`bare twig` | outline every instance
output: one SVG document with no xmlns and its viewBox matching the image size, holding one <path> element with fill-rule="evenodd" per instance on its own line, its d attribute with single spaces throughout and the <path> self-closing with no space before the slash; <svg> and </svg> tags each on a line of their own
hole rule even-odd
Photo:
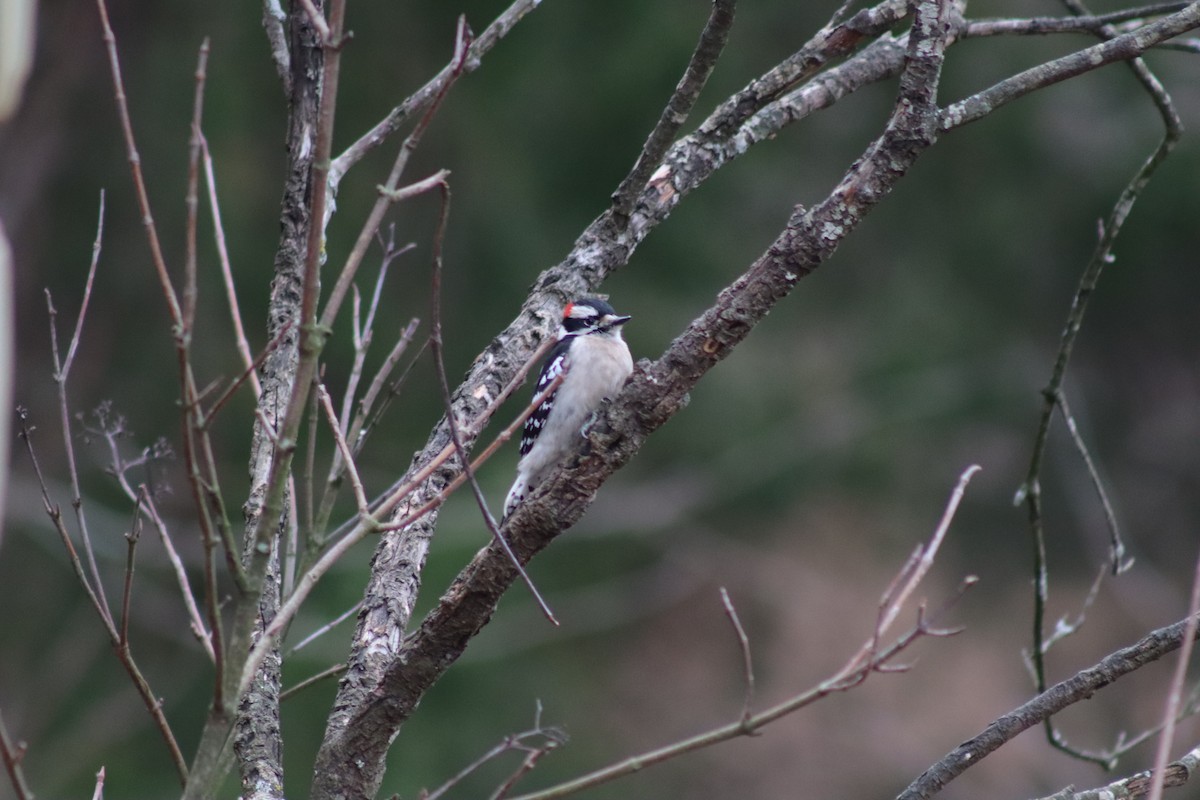
<svg viewBox="0 0 1200 800">
<path fill-rule="evenodd" d="M 941 636 L 947 633 L 932 628 L 922 610 L 915 626 L 900 636 L 888 647 L 877 647 L 877 633 L 863 648 L 870 648 L 871 657 L 864 659 L 857 653 L 842 669 L 816 686 L 755 714 L 742 714 L 738 720 L 703 733 L 627 759 L 555 786 L 521 796 L 514 800 L 552 800 L 572 795 L 585 789 L 594 787 L 697 750 L 742 736 L 752 736 L 771 723 L 834 694 L 844 692 L 860 684 L 873 672 L 898 671 L 888 665 L 918 639 L 928 636 Z M 964 582 L 951 603 L 973 582 Z M 908 569 L 907 563 L 901 573 Z"/>
<path fill-rule="evenodd" d="M 519 747 L 527 753 L 521 763 L 504 782 L 500 784 L 488 800 L 505 800 L 518 781 L 535 768 L 540 759 L 560 746 L 565 737 L 561 738 L 556 735 L 546 735 L 542 743 L 536 747 L 526 745 Z"/>
<path fill-rule="evenodd" d="M 734 19 L 736 0 L 713 0 L 711 13 L 685 71 L 646 142 L 630 173 L 620 184 L 613 197 L 614 210 L 620 215 L 628 216 L 632 205 L 644 190 L 647 182 L 658 167 L 666 151 L 687 119 L 723 50 Z"/>
<path fill-rule="evenodd" d="M 444 361 L 441 318 L 441 293 L 442 253 L 450 200 L 449 186 L 445 182 L 441 186 L 442 201 L 433 244 L 433 263 L 431 287 L 431 330 L 429 340 L 451 437 L 465 476 L 471 487 L 485 524 L 495 540 L 507 555 L 544 615 L 555 626 L 559 625 L 558 621 L 501 532 L 495 519 L 488 508 L 486 500 L 470 463 L 470 457 L 456 419 Z"/>
<path fill-rule="evenodd" d="M 450 61 L 448 79 L 443 82 L 420 120 L 401 146 L 387 179 L 379 188 L 380 196 L 376 199 L 329 296 L 321 319 L 323 326 L 331 326 L 360 265 L 393 200 L 391 196 L 396 191 L 411 154 L 416 149 L 452 86 L 464 72 L 471 41 L 471 34 L 464 17 L 460 16 L 456 30 L 454 51 Z M 444 179 L 444 175 L 431 183 L 427 189 Z"/>
<path fill-rule="evenodd" d="M 92 800 L 103 800 L 103 788 L 106 776 L 106 771 L 105 767 L 101 766 L 96 775 L 95 783 Z"/>
<path fill-rule="evenodd" d="M 11 738 L 3 719 L 2 713 L 0 713 L 0 754 L 17 800 L 33 800 L 34 796 L 27 783 L 22 765 L 25 749 L 24 743 L 15 743 Z"/>
<path fill-rule="evenodd" d="M 840 674 L 845 675 L 846 679 L 861 682 L 868 674 L 861 671 L 862 664 L 875 661 L 883 637 L 932 566 L 970 480 L 982 468 L 977 465 L 971 465 L 961 474 L 944 510 L 942 517 L 929 542 L 917 547 L 884 593 L 879 608 L 879 615 L 872 636 L 846 665 Z"/>
<path fill-rule="evenodd" d="M 1198 558 L 1194 572 L 1192 588 L 1183 636 L 1183 641 L 1177 660 L 1175 670 L 1169 685 L 1163 714 L 1162 731 L 1156 751 L 1149 795 L 1149 800 L 1161 800 L 1166 778 L 1166 769 L 1173 741 L 1187 675 L 1200 615 L 1200 558 Z"/>
<path fill-rule="evenodd" d="M 516 0 L 489 25 L 471 44 L 460 67 L 453 62 L 445 67 L 433 78 L 388 114 L 385 118 L 357 140 L 333 161 L 329 177 L 331 189 L 335 194 L 341 179 L 353 166 L 403 126 L 412 115 L 425 108 L 447 89 L 448 84 L 453 83 L 460 74 L 473 72 L 480 64 L 482 57 L 510 31 L 523 17 L 540 5 L 541 0 Z"/>
<path fill-rule="evenodd" d="M 983 731 L 959 745 L 921 775 L 899 796 L 897 800 L 927 800 L 968 769 L 1024 731 L 1040 723 L 1069 706 L 1090 698 L 1102 688 L 1181 647 L 1190 621 L 1183 620 L 1172 625 L 1153 631 L 1135 644 L 1111 653 L 1096 664 L 1049 688 L 1019 707 L 993 720 Z"/>
<path fill-rule="evenodd" d="M 77 318 L 65 359 L 60 360 L 56 324 L 57 313 L 48 288 L 45 293 L 49 317 L 52 356 L 54 365 L 54 379 L 57 385 L 59 415 L 63 438 L 63 443 L 72 490 L 72 502 L 80 537 L 100 611 L 111 626 L 112 617 L 97 565 L 86 518 L 73 443 L 66 386 L 70 371 L 76 355 L 100 257 L 105 205 L 104 193 L 101 191 L 96 236 L 93 244 L 91 261 Z"/>
<path fill-rule="evenodd" d="M 129 644 L 128 628 L 129 614 L 135 561 L 136 547 L 140 537 L 142 524 L 141 507 L 142 499 L 147 493 L 143 485 L 139 490 L 134 509 L 133 518 L 130 529 L 126 534 L 127 544 L 127 552 L 126 565 L 122 596 L 120 630 L 120 643 L 125 646 Z"/>
<path fill-rule="evenodd" d="M 295 685 L 281 692 L 280 697 L 280 702 L 289 699 L 302 691 L 320 682 L 336 676 L 344 672 L 346 668 L 346 664 L 340 663 L 332 666 L 296 683 Z"/>
<path fill-rule="evenodd" d="M 1120 10 L 1105 14 L 1085 14 L 1069 17 L 1043 17 L 1021 18 L 979 19 L 969 20 L 963 33 L 963 38 L 973 38 L 1006 35 L 1040 35 L 1062 33 L 1095 33 L 1106 27 L 1142 20 L 1152 17 L 1179 12 L 1190 3 L 1184 2 L 1171 2 Z"/>
<path fill-rule="evenodd" d="M 154 525 L 167 557 L 172 566 L 182 599 L 189 616 L 192 631 L 204 649 L 210 661 L 216 663 L 219 646 L 205 624 L 196 604 L 186 569 L 172 540 L 166 523 L 159 513 L 152 494 L 143 485 L 136 488 L 129 482 L 128 473 L 130 468 L 158 457 L 154 452 L 158 445 L 144 449 L 141 457 L 133 462 L 127 461 L 122 457 L 118 439 L 127 433 L 120 419 L 110 420 L 103 405 L 97 413 L 100 427 L 94 433 L 105 440 L 109 448 L 110 458 L 110 470 L 126 498 L 135 505 L 135 510 L 149 518 Z"/>
<path fill-rule="evenodd" d="M 366 497 L 362 482 L 358 474 L 357 468 L 353 460 L 353 455 L 343 436 L 328 393 L 322 384 L 317 385 L 317 398 L 324 412 L 338 450 L 341 454 L 352 486 L 359 513 L 362 517 L 366 517 L 370 514 L 369 503 Z"/>
<path fill-rule="evenodd" d="M 1033 640 L 1030 655 L 1037 691 L 1045 691 L 1047 686 L 1045 658 L 1049 643 L 1044 637 L 1045 616 L 1048 599 L 1048 574 L 1040 479 L 1053 413 L 1057 406 L 1068 419 L 1068 428 L 1074 427 L 1062 392 L 1066 370 L 1091 297 L 1105 268 L 1113 259 L 1112 251 L 1123 224 L 1140 194 L 1180 137 L 1182 126 L 1169 96 L 1139 58 L 1129 65 L 1156 105 L 1165 127 L 1162 141 L 1126 185 L 1101 228 L 1096 246 L 1082 274 L 1071 305 L 1049 382 L 1043 392 L 1043 405 L 1027 475 L 1016 496 L 1016 503 L 1026 503 L 1034 551 L 1034 585 Z M 1068 76 L 1075 59 L 1088 52 L 1093 59 L 1104 59 L 1104 49 L 1131 39 L 1132 34 L 1117 35 L 1112 26 L 1104 25 L 1096 33 L 1109 41 L 1013 77 L 986 92 L 991 93 L 1006 85 L 1018 92 L 1040 84 L 1040 73 Z M 1044 721 L 1045 734 L 1052 746 L 1075 757 L 1112 769 L 1113 753 L 1092 753 L 1072 747 L 1048 716 Z M 1200 6 L 1193 4 L 1187 9 L 1139 29 L 1137 33 L 1150 38 L 1174 35 L 1163 32 L 1187 19 L 1188 12 L 1200 12 Z M 1110 569 L 1116 575 L 1124 567 L 1122 546 L 1113 516 L 1110 522 Z M 1076 440 L 1095 485 L 1101 487 L 1080 439 Z M 1099 488 L 1107 516 L 1112 511 L 1103 489 Z M 1086 10 L 1077 2 L 1068 2 L 1068 6 L 1078 14 Z M 1200 13 L 1196 13 L 1191 24 L 1200 23 Z M 948 108 L 944 119 L 954 116 Z"/>
<path fill-rule="evenodd" d="M 190 337 L 193 329 L 197 300 L 197 222 L 199 177 L 202 145 L 201 125 L 207 64 L 210 47 L 209 40 L 206 36 L 200 47 L 195 74 L 195 87 L 189 146 L 188 179 L 185 199 L 186 213 L 185 254 L 183 298 L 183 336 Z"/>
<path fill-rule="evenodd" d="M 1200 6 L 1192 2 L 1177 12 L 1101 43 L 1023 71 L 963 100 L 954 103 L 942 110 L 940 127 L 942 131 L 952 130 L 979 119 L 1011 101 L 1035 91 L 1095 69 L 1101 66 L 1138 57 L 1148 49 L 1190 30 L 1200 25 Z"/>
<path fill-rule="evenodd" d="M 241 358 L 243 366 L 247 372 L 256 398 L 260 397 L 262 389 L 254 366 L 255 362 L 246 335 L 240 312 L 218 199 L 213 161 L 206 140 L 201 132 L 201 142 L 208 200 L 214 228 L 214 235 L 225 293 L 231 316 L 236 348 Z M 286 324 L 290 327 L 291 319 Z"/>
<path fill-rule="evenodd" d="M 141 159 L 136 146 L 118 55 L 116 38 L 109 21 L 106 0 L 96 0 L 103 32 L 115 96 L 119 121 L 121 126 L 139 208 L 153 263 L 170 316 L 172 324 L 179 329 L 183 329 L 183 317 L 175 290 L 172 284 L 158 236 L 141 167 Z"/>
<path fill-rule="evenodd" d="M 390 403 L 398 394 L 412 367 L 424 352 L 427 342 L 422 344 L 407 366 L 394 381 L 390 381 L 390 376 L 406 351 L 414 336 L 419 323 L 418 318 L 413 318 L 401 333 L 395 344 L 379 369 L 359 404 L 359 412 L 351 426 L 348 440 L 352 442 L 356 454 L 364 445 L 369 435 Z M 375 404 L 382 397 L 383 401 L 377 408 Z"/>
<path fill-rule="evenodd" d="M 262 392 L 257 379 L 257 371 L 268 356 L 281 345 L 292 327 L 292 320 L 288 320 L 280 328 L 279 332 L 256 357 L 252 359 L 240 375 L 230 383 L 222 393 L 213 403 L 209 410 L 198 414 L 197 426 L 203 430 L 208 430 L 216 416 L 247 380 L 253 385 L 256 396 Z"/>
<path fill-rule="evenodd" d="M 1071 786 L 1041 800 L 1135 800 L 1147 796 L 1151 782 L 1157 773 L 1145 770 L 1096 789 L 1078 790 Z M 1176 787 L 1186 785 L 1193 776 L 1200 772 L 1200 747 L 1196 747 L 1170 764 L 1161 772 L 1164 787 Z"/>
<path fill-rule="evenodd" d="M 59 535 L 77 579 L 84 590 L 101 620 L 111 640 L 117 640 L 119 636 L 111 616 L 106 610 L 87 575 L 82 561 L 79 557 L 63 518 L 61 510 L 52 500 L 31 439 L 33 429 L 29 424 L 28 410 L 19 405 L 16 410 L 19 429 L 18 435 L 24 442 L 40 487 L 44 509 Z"/>
<path fill-rule="evenodd" d="M 743 722 L 748 721 L 752 715 L 752 705 L 754 697 L 755 679 L 749 642 L 747 635 L 725 587 L 720 587 L 720 593 L 723 607 L 726 615 L 732 625 L 737 639 L 743 662 L 744 686 L 744 695 L 742 715 Z"/>
<path fill-rule="evenodd" d="M 524 751 L 527 755 L 519 767 L 491 796 L 491 800 L 498 800 L 504 797 L 515 783 L 534 766 L 537 760 L 565 742 L 567 738 L 565 732 L 555 727 L 544 728 L 541 723 L 541 705 L 539 701 L 536 709 L 534 727 L 529 730 L 509 735 L 459 772 L 435 790 L 423 796 L 425 800 L 438 800 L 470 775 L 489 762 L 505 753 L 515 750 Z M 541 743 L 535 746 L 526 743 L 531 739 L 540 739 Z"/>
<path fill-rule="evenodd" d="M 1056 400 L 1070 436 L 1085 465 L 1090 480 L 1101 504 L 1110 536 L 1109 557 L 1109 568 L 1113 575 L 1118 575 L 1132 566 L 1134 560 L 1125 558 L 1125 547 L 1115 512 L 1096 465 L 1080 433 L 1074 416 L 1070 410 L 1065 393 L 1060 388 Z"/>
<path fill-rule="evenodd" d="M 362 606 L 362 602 L 360 601 L 329 622 L 320 627 L 290 648 L 287 654 L 292 655 L 325 634 L 360 610 Z"/>
<path fill-rule="evenodd" d="M 389 267 L 396 258 L 412 249 L 416 245 L 410 244 L 398 249 L 395 245 L 393 224 L 389 229 L 386 243 L 378 233 L 376 237 L 383 245 L 383 256 L 365 321 L 361 319 L 361 301 L 356 285 L 354 289 L 354 308 L 352 319 L 354 358 L 343 395 L 339 424 L 341 432 L 354 454 L 360 452 L 362 442 L 360 435 L 366 414 L 374 400 L 380 381 L 384 381 L 405 350 L 415 330 L 415 320 L 406 328 L 399 341 L 385 360 L 363 400 L 357 403 L 358 411 L 351 421 L 351 411 L 356 405 L 358 388 L 369 347 L 373 339 L 376 314 Z M 318 511 L 313 512 L 314 488 L 310 477 L 308 496 L 309 513 L 305 525 L 306 539 L 310 547 L 319 547 L 325 538 L 325 529 L 334 504 L 344 471 L 344 460 L 340 450 L 336 450 L 330 463 Z M 309 475 L 313 472 L 312 462 L 315 457 L 315 435 L 309 437 Z"/>
<path fill-rule="evenodd" d="M 22 408 L 18 408 L 18 418 L 21 438 L 25 441 L 41 490 L 45 510 L 63 542 L 70 563 L 102 623 L 116 654 L 160 732 L 167 746 L 181 782 L 186 783 L 188 770 L 176 740 L 157 698 L 136 663 L 127 642 L 123 642 L 121 634 L 86 577 L 83 566 L 64 523 L 60 509 L 52 502 L 32 444 L 27 412 Z"/>
</svg>

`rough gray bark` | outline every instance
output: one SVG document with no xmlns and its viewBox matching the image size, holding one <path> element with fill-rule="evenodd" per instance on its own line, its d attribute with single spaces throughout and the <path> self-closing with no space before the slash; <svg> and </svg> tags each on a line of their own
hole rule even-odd
<svg viewBox="0 0 1200 800">
<path fill-rule="evenodd" d="M 291 325 L 279 346 L 270 353 L 261 370 L 262 393 L 258 404 L 263 417 L 278 429 L 297 373 L 300 305 L 307 236 L 311 224 L 312 158 L 320 92 L 322 47 L 305 11 L 298 4 L 289 13 L 288 24 L 291 75 L 287 135 L 287 175 L 281 207 L 281 235 L 275 260 L 268 315 L 268 336 L 273 340 L 287 325 Z M 280 730 L 279 705 L 281 657 L 276 647 L 265 659 L 239 706 L 233 744 L 241 775 L 242 797 L 269 800 L 283 797 L 282 735 Z M 273 453 L 273 441 L 257 420 L 254 427 L 250 465 L 250 493 L 244 508 L 246 547 L 250 545 L 259 521 Z M 275 616 L 280 602 L 279 536 L 277 532 L 259 606 L 259 618 L 251 644 L 256 643 L 266 625 Z M 287 513 L 277 529 L 283 532 Z"/>
</svg>

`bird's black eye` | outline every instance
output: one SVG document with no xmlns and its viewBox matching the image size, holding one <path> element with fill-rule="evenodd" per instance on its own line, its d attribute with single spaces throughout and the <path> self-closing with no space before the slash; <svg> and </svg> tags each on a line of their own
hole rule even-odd
<svg viewBox="0 0 1200 800">
<path fill-rule="evenodd" d="M 567 332 L 572 333 L 577 332 L 589 327 L 595 323 L 595 317 L 581 318 L 568 316 L 563 319 L 563 326 Z"/>
</svg>

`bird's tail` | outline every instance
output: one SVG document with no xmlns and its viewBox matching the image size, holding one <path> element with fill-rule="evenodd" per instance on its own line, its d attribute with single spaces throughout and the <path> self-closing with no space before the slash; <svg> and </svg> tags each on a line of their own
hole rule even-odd
<svg viewBox="0 0 1200 800">
<path fill-rule="evenodd" d="M 504 510 L 502 521 L 507 519 L 515 509 L 525 498 L 528 486 L 528 477 L 523 472 L 519 472 L 516 479 L 513 484 L 508 493 L 504 505 Z"/>
</svg>

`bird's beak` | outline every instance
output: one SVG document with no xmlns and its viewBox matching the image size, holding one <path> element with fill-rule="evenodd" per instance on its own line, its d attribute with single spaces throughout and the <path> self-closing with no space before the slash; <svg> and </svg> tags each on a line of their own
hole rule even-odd
<svg viewBox="0 0 1200 800">
<path fill-rule="evenodd" d="M 623 316 L 611 315 L 608 322 L 609 327 L 614 327 L 623 325 L 632 319 L 631 315 L 625 315 Z"/>
</svg>

